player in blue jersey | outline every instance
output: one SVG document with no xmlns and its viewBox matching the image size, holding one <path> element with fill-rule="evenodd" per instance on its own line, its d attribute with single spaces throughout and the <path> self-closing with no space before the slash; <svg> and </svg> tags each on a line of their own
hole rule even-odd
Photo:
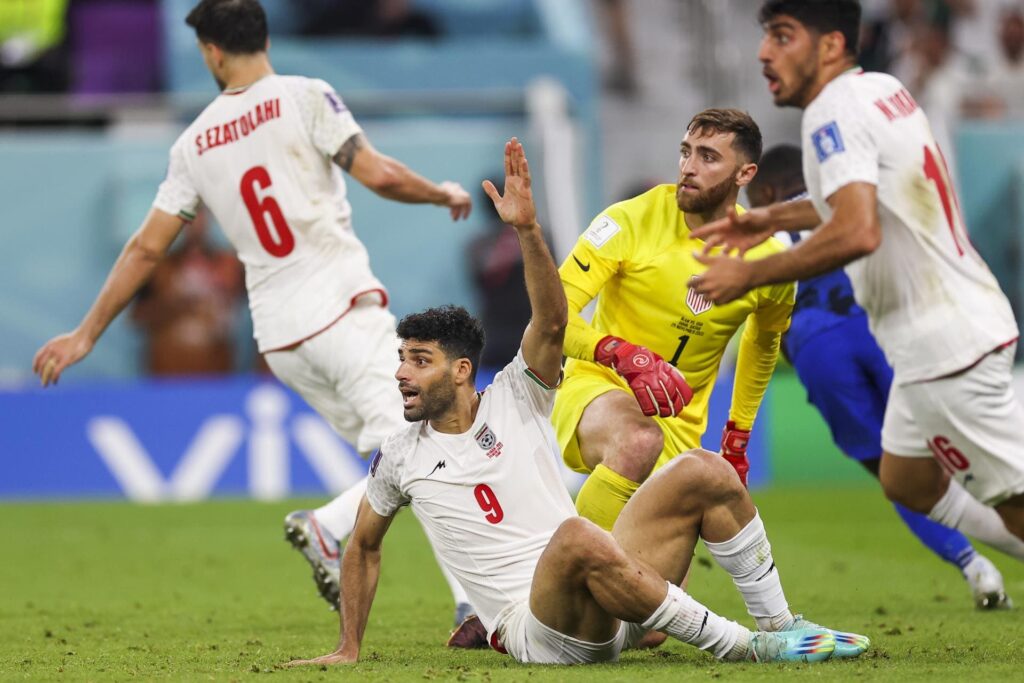
<svg viewBox="0 0 1024 683">
<path fill-rule="evenodd" d="M 828 425 L 835 443 L 847 456 L 857 461 L 877 479 L 882 451 L 881 430 L 893 372 L 868 328 L 866 313 L 855 301 L 850 280 L 841 269 L 800 281 L 791 325 L 783 340 L 783 350 L 808 392 L 808 399 L 818 410 Z M 1012 604 L 1004 592 L 1002 576 L 992 562 L 976 551 L 964 535 L 895 503 L 897 512 L 915 536 L 935 554 L 958 567 L 970 585 L 977 607 L 985 609 L 1008 607 Z M 747 189 L 749 202 L 753 208 L 807 196 L 801 168 L 803 152 L 796 146 L 779 145 L 763 153 L 757 174 Z M 801 232 L 778 234 L 794 243 L 801 239 Z"/>
</svg>

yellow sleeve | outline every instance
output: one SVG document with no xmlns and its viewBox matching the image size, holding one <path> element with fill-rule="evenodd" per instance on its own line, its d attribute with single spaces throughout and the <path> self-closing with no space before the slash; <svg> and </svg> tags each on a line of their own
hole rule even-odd
<svg viewBox="0 0 1024 683">
<path fill-rule="evenodd" d="M 563 280 L 563 284 L 568 302 L 568 309 L 569 317 L 563 345 L 563 352 L 566 356 L 582 360 L 593 361 L 596 344 L 607 335 L 595 329 L 582 317 L 581 311 L 592 298 L 576 286 Z"/>
<path fill-rule="evenodd" d="M 595 329 L 582 318 L 581 311 L 591 300 L 597 296 L 607 281 L 619 271 L 624 252 L 628 249 L 629 236 L 623 228 L 629 219 L 626 215 L 613 206 L 595 218 L 588 229 L 578 240 L 572 251 L 561 266 L 559 271 L 568 302 L 569 321 L 562 350 L 566 356 L 582 360 L 594 361 L 594 347 L 606 334 Z"/>
<path fill-rule="evenodd" d="M 788 329 L 794 303 L 795 286 L 791 283 L 769 287 L 758 293 L 759 303 L 754 312 L 748 317 L 739 347 L 730 412 L 730 417 L 739 429 L 751 429 L 778 359 L 782 334 Z"/>
</svg>

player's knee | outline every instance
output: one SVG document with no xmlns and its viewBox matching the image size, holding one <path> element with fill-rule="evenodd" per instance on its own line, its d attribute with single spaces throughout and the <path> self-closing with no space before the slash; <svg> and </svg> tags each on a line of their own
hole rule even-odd
<svg viewBox="0 0 1024 683">
<path fill-rule="evenodd" d="M 702 449 L 693 449 L 682 454 L 676 458 L 664 469 L 667 476 L 675 478 L 680 494 L 702 500 L 713 500 L 717 502 L 727 498 L 748 495 L 731 465 L 718 454 Z"/>
<path fill-rule="evenodd" d="M 633 481 L 642 482 L 649 476 L 664 447 L 664 435 L 660 427 L 651 420 L 645 420 L 640 424 L 632 425 L 620 432 L 615 445 L 613 455 L 605 460 L 605 464 L 611 464 L 613 469 Z"/>
<path fill-rule="evenodd" d="M 616 554 L 617 547 L 611 535 L 589 520 L 582 517 L 573 517 L 564 521 L 556 531 L 547 548 L 556 552 L 563 562 L 571 565 L 578 571 L 585 572 L 595 566 L 607 566 Z"/>
<path fill-rule="evenodd" d="M 930 506 L 926 503 L 926 498 L 913 483 L 899 477 L 893 476 L 891 472 L 887 475 L 884 465 L 879 471 L 879 481 L 885 496 L 890 502 L 898 504 L 912 511 L 927 514 L 930 510 Z"/>
</svg>

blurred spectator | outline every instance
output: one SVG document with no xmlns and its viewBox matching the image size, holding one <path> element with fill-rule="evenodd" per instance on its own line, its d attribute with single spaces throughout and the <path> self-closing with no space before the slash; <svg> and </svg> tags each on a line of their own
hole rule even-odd
<svg viewBox="0 0 1024 683">
<path fill-rule="evenodd" d="M 466 253 L 469 268 L 478 296 L 478 308 L 486 339 L 481 361 L 483 368 L 501 368 L 517 353 L 523 332 L 532 315 L 524 281 L 525 276 L 521 250 L 515 230 L 501 221 L 489 197 L 481 190 L 477 206 L 487 221 L 485 231 L 469 243 Z M 498 173 L 488 176 L 500 190 L 503 185 L 504 173 Z"/>
<path fill-rule="evenodd" d="M 146 339 L 144 365 L 149 374 L 161 376 L 228 373 L 236 369 L 235 346 L 235 331 L 244 290 L 242 265 L 231 251 L 217 248 L 208 241 L 208 215 L 201 211 L 194 221 L 187 224 L 176 248 L 158 265 L 149 282 L 139 294 L 132 307 L 132 319 L 141 329 Z"/>
<path fill-rule="evenodd" d="M 441 33 L 438 23 L 426 12 L 413 8 L 408 0 L 294 0 L 297 10 L 302 16 L 300 32 L 305 35 L 318 36 L 435 37 Z"/>
<path fill-rule="evenodd" d="M 992 37 L 996 31 L 1002 4 L 1007 0 L 944 0 L 950 12 L 953 45 L 956 50 L 978 60 L 987 66 L 994 62 L 997 56 L 997 49 Z"/>
<path fill-rule="evenodd" d="M 885 4 L 865 13 L 861 39 L 859 62 L 865 70 L 874 71 L 892 72 L 896 63 L 910 53 L 913 46 L 915 31 L 926 19 L 926 8 L 924 0 L 890 0 Z"/>
<path fill-rule="evenodd" d="M 67 52 L 65 46 L 67 5 L 69 0 L 1 0 L 0 5 L 0 92 L 61 92 L 67 89 L 69 76 Z"/>
<path fill-rule="evenodd" d="M 610 51 L 611 62 L 605 77 L 605 86 L 611 91 L 625 95 L 634 94 L 638 88 L 633 45 L 631 37 L 629 15 L 625 0 L 598 0 L 602 20 Z"/>
<path fill-rule="evenodd" d="M 1001 17 L 998 36 L 998 55 L 986 81 L 988 97 L 997 99 L 1000 104 L 999 113 L 1009 118 L 1024 119 L 1024 6 L 1006 7 Z"/>
</svg>

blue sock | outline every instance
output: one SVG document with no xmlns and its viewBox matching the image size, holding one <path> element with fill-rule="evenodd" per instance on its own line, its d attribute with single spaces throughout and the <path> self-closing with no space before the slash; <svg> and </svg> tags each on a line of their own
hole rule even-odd
<svg viewBox="0 0 1024 683">
<path fill-rule="evenodd" d="M 893 504 L 896 510 L 907 526 L 921 542 L 933 552 L 944 560 L 957 566 L 962 570 L 975 556 L 976 552 L 968 539 L 960 532 L 937 523 L 931 520 L 925 515 L 911 511 L 898 504 Z"/>
</svg>

